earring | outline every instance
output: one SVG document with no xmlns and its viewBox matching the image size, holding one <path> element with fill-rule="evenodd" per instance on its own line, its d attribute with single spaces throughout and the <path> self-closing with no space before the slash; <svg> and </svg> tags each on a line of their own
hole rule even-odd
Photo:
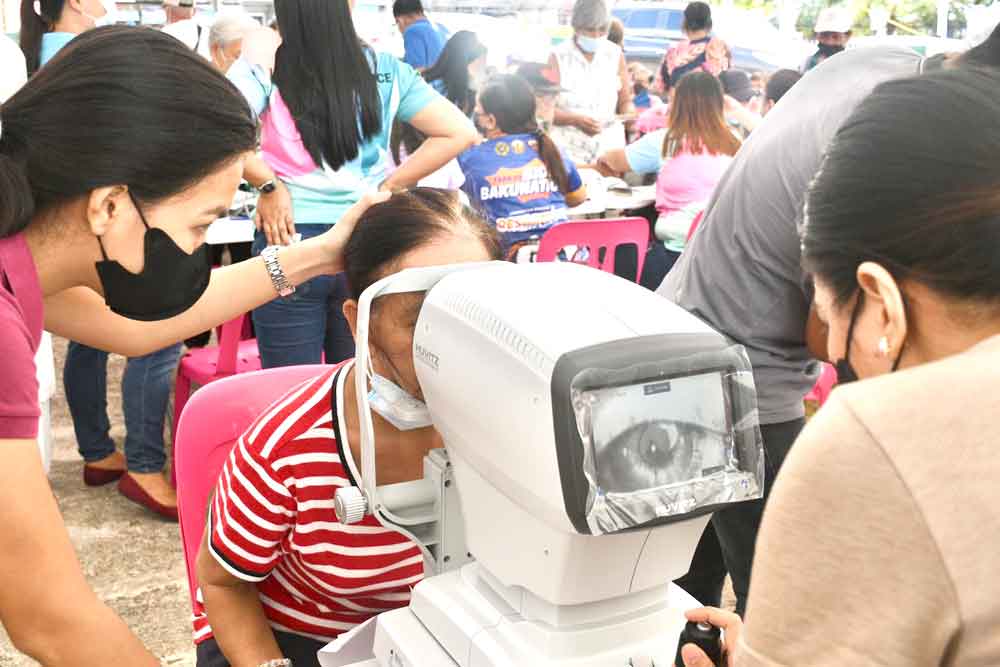
<svg viewBox="0 0 1000 667">
<path fill-rule="evenodd" d="M 890 351 L 890 347 L 889 342 L 886 336 L 884 336 L 879 339 L 877 346 L 877 350 L 878 354 L 882 357 L 887 357 Z"/>
</svg>

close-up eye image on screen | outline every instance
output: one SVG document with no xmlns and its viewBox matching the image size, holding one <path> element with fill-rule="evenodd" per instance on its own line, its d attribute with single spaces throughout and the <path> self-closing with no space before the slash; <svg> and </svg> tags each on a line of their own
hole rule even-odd
<svg viewBox="0 0 1000 667">
<path fill-rule="evenodd" d="M 716 372 L 699 375 L 592 391 L 587 393 L 591 408 L 592 442 L 598 485 L 603 492 L 626 493 L 686 482 L 708 476 L 725 468 L 727 459 L 727 419 L 721 374 Z"/>
</svg>

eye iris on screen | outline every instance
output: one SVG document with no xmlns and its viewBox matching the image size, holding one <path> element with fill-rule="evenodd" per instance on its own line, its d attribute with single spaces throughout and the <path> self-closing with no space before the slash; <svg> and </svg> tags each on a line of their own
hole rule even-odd
<svg viewBox="0 0 1000 667">
<path fill-rule="evenodd" d="M 658 469 L 667 466 L 672 460 L 679 435 L 676 428 L 672 425 L 664 426 L 655 423 L 642 426 L 636 448 L 640 461 L 647 466 Z"/>
</svg>

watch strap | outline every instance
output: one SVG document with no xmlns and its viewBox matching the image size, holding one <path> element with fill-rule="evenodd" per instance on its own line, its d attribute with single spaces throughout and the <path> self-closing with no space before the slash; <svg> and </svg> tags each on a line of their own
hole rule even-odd
<svg viewBox="0 0 1000 667">
<path fill-rule="evenodd" d="M 266 269 L 274 287 L 279 296 L 283 298 L 287 297 L 294 293 L 297 289 L 288 280 L 282 268 L 278 259 L 278 253 L 281 246 L 268 246 L 261 252 L 261 256 L 264 260 Z"/>
</svg>

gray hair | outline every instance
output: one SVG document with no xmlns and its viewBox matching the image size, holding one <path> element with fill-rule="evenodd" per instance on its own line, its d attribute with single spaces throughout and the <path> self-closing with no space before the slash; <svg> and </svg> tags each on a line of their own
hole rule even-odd
<svg viewBox="0 0 1000 667">
<path fill-rule="evenodd" d="M 209 30 L 209 45 L 214 46 L 224 46 L 232 42 L 243 38 L 248 31 L 261 26 L 253 18 L 244 14 L 227 14 L 216 19 Z"/>
<path fill-rule="evenodd" d="M 611 19 L 609 10 L 605 0 L 576 0 L 572 12 L 571 26 L 576 30 L 598 30 L 605 31 L 609 29 Z"/>
</svg>

